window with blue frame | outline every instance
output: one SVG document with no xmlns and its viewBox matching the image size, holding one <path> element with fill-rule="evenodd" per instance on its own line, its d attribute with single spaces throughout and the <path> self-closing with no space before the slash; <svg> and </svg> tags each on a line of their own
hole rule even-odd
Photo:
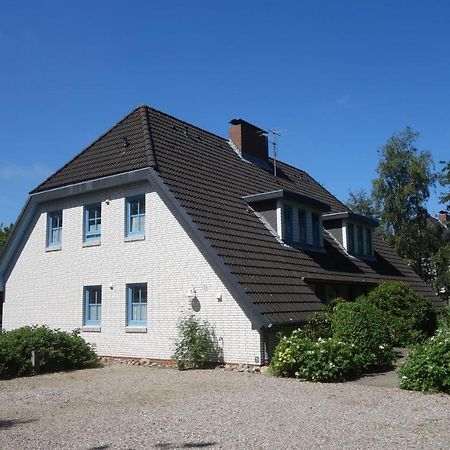
<svg viewBox="0 0 450 450">
<path fill-rule="evenodd" d="M 146 282 L 141 284 L 131 284 L 127 285 L 127 324 L 131 326 L 147 326 L 147 286 Z"/>
<path fill-rule="evenodd" d="M 353 254 L 354 252 L 354 224 L 352 223 L 348 223 L 347 228 L 347 249 L 350 254 Z"/>
<path fill-rule="evenodd" d="M 62 210 L 58 211 L 50 212 L 49 211 L 47 219 L 47 247 L 58 247 L 61 245 L 62 231 Z"/>
<path fill-rule="evenodd" d="M 302 243 L 306 243 L 307 241 L 307 215 L 305 210 L 299 209 L 298 212 L 299 232 L 299 242 Z"/>
<path fill-rule="evenodd" d="M 357 229 L 357 241 L 358 245 L 357 252 L 359 255 L 363 255 L 364 254 L 363 241 L 364 243 L 363 234 L 363 228 L 362 226 L 358 226 Z"/>
<path fill-rule="evenodd" d="M 313 244 L 316 248 L 320 246 L 320 222 L 319 215 L 314 213 L 312 213 L 312 226 Z"/>
<path fill-rule="evenodd" d="M 293 208 L 289 205 L 284 205 L 284 235 L 283 237 L 286 242 L 288 242 L 293 240 Z"/>
<path fill-rule="evenodd" d="M 372 231 L 370 228 L 366 228 L 366 252 L 368 256 L 372 256 L 373 255 L 372 242 Z"/>
<path fill-rule="evenodd" d="M 130 198 L 126 200 L 126 236 L 143 236 L 145 233 L 145 197 L 143 194 L 142 196 Z"/>
<path fill-rule="evenodd" d="M 84 303 L 85 307 L 84 312 L 84 325 L 101 325 L 102 294 L 101 286 L 89 286 L 84 288 Z"/>
<path fill-rule="evenodd" d="M 84 239 L 86 242 L 91 241 L 100 240 L 101 236 L 101 203 L 93 205 L 87 206 L 85 208 L 84 227 Z"/>
</svg>

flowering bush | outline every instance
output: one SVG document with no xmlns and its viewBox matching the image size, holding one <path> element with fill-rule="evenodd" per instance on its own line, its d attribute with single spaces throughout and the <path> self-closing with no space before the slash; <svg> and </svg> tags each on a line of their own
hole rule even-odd
<svg viewBox="0 0 450 450">
<path fill-rule="evenodd" d="M 387 325 L 382 312 L 374 305 L 362 297 L 353 302 L 339 303 L 335 308 L 331 319 L 334 338 L 355 345 L 359 352 L 360 364 L 364 369 L 376 366 L 386 366 L 391 364 L 395 360 L 389 329 Z"/>
<path fill-rule="evenodd" d="M 328 338 L 332 336 L 331 320 L 332 316 L 332 311 L 328 308 L 324 308 L 322 311 L 313 313 L 309 318 L 306 324 L 302 329 L 305 335 L 306 336 L 313 340 L 316 340 L 320 338 L 324 339 Z"/>
<path fill-rule="evenodd" d="M 434 337 L 430 338 L 428 342 L 414 347 L 404 365 L 399 368 L 398 371 L 400 378 L 400 387 L 404 389 L 428 392 L 441 392 L 450 394 L 450 331 L 446 330 L 439 330 Z"/>
<path fill-rule="evenodd" d="M 389 283 L 382 283 L 370 292 L 367 296 L 368 301 L 372 303 L 382 311 L 389 326 L 394 345 L 404 346 L 415 343 L 421 342 L 434 332 L 436 319 L 431 304 L 428 300 L 414 292 L 409 286 L 401 282 L 391 282 Z"/>
<path fill-rule="evenodd" d="M 360 373 L 362 369 L 359 364 L 360 359 L 357 348 L 354 344 L 345 343 L 332 338 L 314 340 L 310 338 L 301 330 L 295 330 L 290 337 L 283 337 L 280 341 L 275 350 L 270 365 L 271 371 L 274 375 L 288 377 L 295 377 L 303 380 L 325 382 L 342 381 L 357 377 Z"/>
</svg>

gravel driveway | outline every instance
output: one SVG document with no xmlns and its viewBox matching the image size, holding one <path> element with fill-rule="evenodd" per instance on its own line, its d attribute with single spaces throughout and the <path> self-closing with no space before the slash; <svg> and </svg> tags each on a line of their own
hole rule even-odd
<svg viewBox="0 0 450 450">
<path fill-rule="evenodd" d="M 46 449 L 63 448 L 72 449 L 205 448 L 218 449 L 355 448 L 405 449 L 418 448 L 448 449 L 450 445 L 450 397 L 406 392 L 398 389 L 356 384 L 317 384 L 274 378 L 259 374 L 215 371 L 194 371 L 180 372 L 174 369 L 118 365 L 111 365 L 103 368 L 5 381 L 0 381 L 0 449 Z"/>
</svg>

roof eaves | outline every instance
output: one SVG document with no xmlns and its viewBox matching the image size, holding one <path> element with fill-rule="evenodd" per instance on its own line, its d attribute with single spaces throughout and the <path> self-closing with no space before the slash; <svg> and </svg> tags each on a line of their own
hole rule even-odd
<svg viewBox="0 0 450 450">
<path fill-rule="evenodd" d="M 331 207 L 327 204 L 314 198 L 310 197 L 290 191 L 282 189 L 278 190 L 249 195 L 242 197 L 245 202 L 250 204 L 259 202 L 267 200 L 282 198 L 288 198 L 299 202 L 316 208 L 322 211 L 330 211 Z"/>
<path fill-rule="evenodd" d="M 323 221 L 338 219 L 348 219 L 352 220 L 369 225 L 373 227 L 379 227 L 379 221 L 366 216 L 348 211 L 333 213 L 323 215 Z"/>
</svg>

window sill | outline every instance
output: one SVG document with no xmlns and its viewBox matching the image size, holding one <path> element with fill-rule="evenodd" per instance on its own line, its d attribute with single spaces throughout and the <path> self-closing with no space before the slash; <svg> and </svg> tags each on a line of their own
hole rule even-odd
<svg viewBox="0 0 450 450">
<path fill-rule="evenodd" d="M 143 326 L 128 326 L 126 327 L 125 328 L 125 332 L 128 333 L 147 333 L 147 327 Z"/>
<path fill-rule="evenodd" d="M 82 247 L 91 247 L 100 246 L 101 244 L 101 240 L 97 240 L 93 241 L 87 241 L 83 242 Z"/>
<path fill-rule="evenodd" d="M 62 249 L 61 245 L 58 246 L 46 247 L 45 251 L 48 252 L 62 251 L 60 250 Z"/>
<path fill-rule="evenodd" d="M 93 326 L 87 325 L 86 325 L 82 327 L 82 331 L 85 332 L 101 332 L 101 326 L 97 326 L 91 325 Z"/>
<path fill-rule="evenodd" d="M 124 238 L 124 242 L 145 241 L 145 235 L 137 235 L 135 236 L 127 236 Z"/>
</svg>

